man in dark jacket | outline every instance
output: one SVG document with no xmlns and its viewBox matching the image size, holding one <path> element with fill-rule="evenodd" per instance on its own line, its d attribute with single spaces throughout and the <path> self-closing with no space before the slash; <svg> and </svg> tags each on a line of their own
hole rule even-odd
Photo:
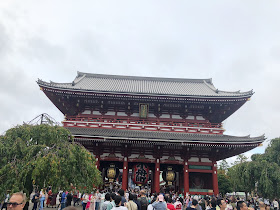
<svg viewBox="0 0 280 210">
<path fill-rule="evenodd" d="M 71 204 L 73 197 L 72 192 L 69 192 L 66 197 L 66 207 L 69 206 L 71 206 Z"/>
</svg>

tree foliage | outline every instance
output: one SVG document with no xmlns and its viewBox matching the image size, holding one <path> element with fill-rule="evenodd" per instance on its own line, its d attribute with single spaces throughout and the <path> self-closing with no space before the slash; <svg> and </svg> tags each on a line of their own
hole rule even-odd
<svg viewBox="0 0 280 210">
<path fill-rule="evenodd" d="M 250 192 L 254 191 L 260 195 L 267 198 L 274 198 L 280 196 L 280 146 L 280 138 L 276 138 L 271 141 L 264 154 L 255 154 L 251 156 L 252 161 L 248 161 L 242 154 L 232 167 L 228 169 L 227 175 L 229 176 L 234 191 L 241 191 Z"/>
<path fill-rule="evenodd" d="M 218 179 L 219 191 L 222 195 L 226 195 L 224 194 L 232 192 L 232 185 L 228 176 L 223 173 L 219 173 L 218 171 Z"/>
<path fill-rule="evenodd" d="M 93 185 L 97 186 L 101 184 L 102 180 L 101 176 L 95 165 L 95 159 L 93 155 L 82 146 L 73 141 L 70 132 L 66 129 L 59 126 L 39 125 L 35 126 L 27 125 L 22 125 L 8 130 L 5 135 L 0 137 L 0 195 L 3 195 L 7 190 L 16 191 L 22 190 L 29 195 L 32 191 L 34 185 L 41 187 L 52 186 L 54 192 L 60 189 L 70 189 L 70 184 L 81 189 L 83 188 L 92 189 Z"/>
</svg>

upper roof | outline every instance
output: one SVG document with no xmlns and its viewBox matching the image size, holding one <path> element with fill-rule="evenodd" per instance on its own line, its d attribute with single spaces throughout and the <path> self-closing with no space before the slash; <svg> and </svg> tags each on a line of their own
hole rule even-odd
<svg viewBox="0 0 280 210">
<path fill-rule="evenodd" d="M 253 95 L 253 91 L 242 92 L 238 91 L 235 92 L 221 91 L 215 88 L 212 82 L 212 79 L 191 79 L 169 78 L 150 77 L 128 76 L 98 74 L 97 74 L 79 72 L 73 82 L 69 83 L 57 83 L 50 81 L 49 83 L 38 79 L 38 84 L 42 86 L 51 87 L 61 89 L 66 89 L 76 91 L 87 91 L 109 93 L 131 94 L 152 95 L 174 96 L 199 97 L 250 97 Z"/>
</svg>

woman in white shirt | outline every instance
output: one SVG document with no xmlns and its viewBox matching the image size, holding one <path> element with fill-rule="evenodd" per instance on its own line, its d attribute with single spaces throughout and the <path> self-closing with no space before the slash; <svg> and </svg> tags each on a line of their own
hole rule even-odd
<svg viewBox="0 0 280 210">
<path fill-rule="evenodd" d="M 41 189 L 39 199 L 40 197 L 40 206 L 39 210 L 43 210 L 45 198 L 46 194 L 45 196 L 45 190 L 43 189 Z"/>
</svg>

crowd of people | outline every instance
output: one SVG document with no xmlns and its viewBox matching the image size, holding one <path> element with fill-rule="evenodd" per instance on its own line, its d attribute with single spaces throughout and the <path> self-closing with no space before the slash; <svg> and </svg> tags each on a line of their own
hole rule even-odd
<svg viewBox="0 0 280 210">
<path fill-rule="evenodd" d="M 247 200 L 238 197 L 228 196 L 223 197 L 219 196 L 186 195 L 185 198 L 182 194 L 174 193 L 168 193 L 150 194 L 144 190 L 137 191 L 133 190 L 124 191 L 123 189 L 116 190 L 105 190 L 101 192 L 97 190 L 90 193 L 84 193 L 74 190 L 69 192 L 65 191 L 61 191 L 54 194 L 50 188 L 46 190 L 37 191 L 30 197 L 32 204 L 33 202 L 32 210 L 42 210 L 45 208 L 56 208 L 60 210 L 74 210 L 77 205 L 81 205 L 83 210 L 272 210 L 279 210 L 279 204 L 277 199 L 270 202 L 268 199 L 262 199 L 257 197 L 253 197 Z M 6 197 L 1 208 L 20 210 L 20 209 L 24 209 L 28 210 L 28 202 L 26 202 L 26 195 L 20 192 L 19 193 L 15 193 L 9 198 Z"/>
</svg>

